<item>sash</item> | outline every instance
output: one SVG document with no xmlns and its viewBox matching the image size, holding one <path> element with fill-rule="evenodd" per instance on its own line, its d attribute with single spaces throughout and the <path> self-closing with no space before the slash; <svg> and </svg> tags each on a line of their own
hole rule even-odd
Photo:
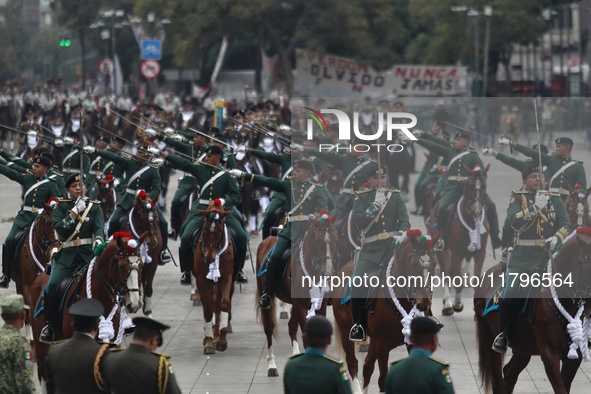
<svg viewBox="0 0 591 394">
<path fill-rule="evenodd" d="M 222 170 L 216 174 L 211 178 L 207 181 L 201 189 L 201 192 L 205 191 L 207 187 L 211 185 L 215 180 L 219 178 L 226 173 Z"/>
<path fill-rule="evenodd" d="M 553 181 L 562 173 L 568 168 L 577 163 L 573 160 L 571 161 L 560 168 L 551 178 L 549 182 L 550 187 L 551 186 Z"/>
<path fill-rule="evenodd" d="M 82 215 L 78 217 L 78 223 L 75 228 L 74 232 L 69 236 L 65 242 L 69 242 L 78 234 L 90 211 L 93 205 L 93 203 L 89 201 L 88 205 Z"/>
<path fill-rule="evenodd" d="M 469 150 L 467 150 L 459 154 L 451 159 L 447 166 L 448 169 L 450 169 L 453 163 L 462 157 L 472 152 Z"/>
<path fill-rule="evenodd" d="M 317 186 L 313 185 L 306 191 L 306 192 L 300 202 L 293 207 L 288 214 L 289 215 L 293 214 L 296 210 L 297 211 L 305 201 L 310 195 L 315 188 Z"/>
<path fill-rule="evenodd" d="M 27 196 L 36 188 L 41 185 L 50 181 L 49 178 L 48 178 L 36 183 L 29 188 L 25 193 L 23 197 L 23 201 L 25 201 Z"/>
<path fill-rule="evenodd" d="M 362 170 L 365 166 L 371 164 L 369 163 L 373 163 L 369 160 L 366 161 L 356 167 L 347 177 L 344 181 L 343 184 L 344 187 L 350 179 L 357 173 Z"/>
<path fill-rule="evenodd" d="M 80 151 L 78 149 L 74 149 L 65 157 L 64 158 L 62 164 L 62 166 L 65 166 L 65 163 L 70 159 L 77 153 Z"/>
<path fill-rule="evenodd" d="M 142 174 L 151 168 L 150 166 L 145 166 L 134 174 L 132 177 L 127 180 L 127 184 L 129 185 L 130 184 L 137 178 Z"/>
</svg>

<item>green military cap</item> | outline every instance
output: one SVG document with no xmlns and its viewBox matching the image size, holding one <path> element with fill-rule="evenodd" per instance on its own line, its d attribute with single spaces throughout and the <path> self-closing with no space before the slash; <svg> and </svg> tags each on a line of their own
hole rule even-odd
<svg viewBox="0 0 591 394">
<path fill-rule="evenodd" d="M 224 152 L 223 152 L 222 148 L 216 145 L 210 145 L 205 152 L 206 154 L 217 155 L 223 155 Z"/>
<path fill-rule="evenodd" d="M 293 168 L 296 169 L 301 169 L 305 171 L 309 171 L 315 174 L 315 170 L 314 165 L 311 160 L 302 159 L 297 161 L 293 164 Z"/>
<path fill-rule="evenodd" d="M 101 302 L 95 299 L 82 299 L 77 302 L 68 309 L 69 314 L 73 316 L 86 317 L 97 318 L 104 314 L 104 308 Z"/>
<path fill-rule="evenodd" d="M 568 145 L 573 146 L 574 144 L 573 140 L 571 138 L 565 137 L 560 137 L 556 139 L 555 142 L 558 146 L 559 144 L 563 145 Z"/>
<path fill-rule="evenodd" d="M 543 144 L 540 144 L 539 147 L 542 153 L 544 154 L 548 154 L 549 151 L 547 146 Z M 536 144 L 532 146 L 532 149 L 537 150 L 538 150 L 538 144 Z"/>
<path fill-rule="evenodd" d="M 470 134 L 461 130 L 460 130 L 456 133 L 455 138 L 461 138 L 469 140 L 471 140 L 471 138 Z"/>
<path fill-rule="evenodd" d="M 427 317 L 415 317 L 411 322 L 411 326 L 410 326 L 412 334 L 431 333 L 436 333 L 440 331 L 439 326 L 431 319 Z"/>
<path fill-rule="evenodd" d="M 170 326 L 153 319 L 144 317 L 136 317 L 132 319 L 134 326 L 139 327 L 152 332 L 159 335 L 159 341 L 158 346 L 161 346 L 163 341 L 162 338 L 162 333 L 166 330 L 170 329 Z"/>
<path fill-rule="evenodd" d="M 530 174 L 535 173 L 540 173 L 540 169 L 538 164 L 534 163 L 529 163 L 524 169 L 522 172 L 522 179 L 526 179 Z"/>
<path fill-rule="evenodd" d="M 55 164 L 55 157 L 52 153 L 48 152 L 42 152 L 38 155 L 47 158 L 51 162 L 52 166 L 54 162 Z"/>
<path fill-rule="evenodd" d="M 51 168 L 52 164 L 48 158 L 44 156 L 40 156 L 36 158 L 35 158 L 33 162 L 49 168 L 50 166 Z"/>
<path fill-rule="evenodd" d="M 84 180 L 84 176 L 80 174 L 70 174 L 66 180 L 65 183 L 65 187 L 68 188 L 74 183 L 78 182 L 82 182 Z"/>
<path fill-rule="evenodd" d="M 121 144 L 123 147 L 125 144 L 125 140 L 118 136 L 114 136 L 111 138 L 111 142 L 115 142 Z"/>
<path fill-rule="evenodd" d="M 304 331 L 307 336 L 312 337 L 322 338 L 326 338 L 331 336 L 333 332 L 333 327 L 329 320 L 324 317 L 319 315 L 315 315 L 307 320 Z"/>
<path fill-rule="evenodd" d="M 377 163 L 373 163 L 368 165 L 367 172 L 367 178 L 374 176 L 380 175 L 384 175 L 388 174 L 388 170 L 387 166 L 383 165 L 379 169 Z"/>
<path fill-rule="evenodd" d="M 31 308 L 24 303 L 24 299 L 22 295 L 18 294 L 14 294 L 8 296 L 4 299 L 0 305 L 2 313 L 9 314 L 13 314 L 23 310 L 28 310 Z"/>
</svg>

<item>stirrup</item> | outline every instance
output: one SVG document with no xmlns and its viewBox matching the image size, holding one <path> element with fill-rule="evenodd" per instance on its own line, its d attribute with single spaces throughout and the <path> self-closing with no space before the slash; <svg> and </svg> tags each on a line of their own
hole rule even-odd
<svg viewBox="0 0 591 394">
<path fill-rule="evenodd" d="M 272 296 L 265 292 L 260 296 L 258 307 L 262 309 L 270 309 L 272 300 Z"/>
<path fill-rule="evenodd" d="M 43 328 L 40 334 L 39 341 L 43 343 L 50 344 L 52 344 L 54 340 L 54 335 L 52 327 L 48 324 L 46 324 Z"/>
<path fill-rule="evenodd" d="M 445 240 L 444 242 L 443 238 L 440 238 L 437 243 L 436 243 L 434 247 L 434 251 L 438 251 L 440 252 L 444 250 L 445 248 Z"/>
<path fill-rule="evenodd" d="M 350 341 L 359 342 L 363 341 L 365 338 L 365 333 L 363 328 L 362 325 L 358 324 L 354 324 L 351 329 L 349 335 L 349 339 Z"/>
<path fill-rule="evenodd" d="M 497 335 L 497 336 L 493 342 L 492 346 L 492 350 L 498 353 L 505 354 L 508 348 L 508 339 L 506 335 L 502 332 Z"/>
</svg>

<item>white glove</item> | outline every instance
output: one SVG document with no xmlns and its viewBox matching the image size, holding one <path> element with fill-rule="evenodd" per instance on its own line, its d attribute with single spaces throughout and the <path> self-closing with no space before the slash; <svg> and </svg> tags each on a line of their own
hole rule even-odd
<svg viewBox="0 0 591 394">
<path fill-rule="evenodd" d="M 504 135 L 500 137 L 499 137 L 497 141 L 499 145 L 505 146 L 509 146 L 511 142 L 511 140 L 508 136 Z"/>
<path fill-rule="evenodd" d="M 488 156 L 492 155 L 493 149 L 489 148 L 482 148 L 481 152 L 483 156 Z"/>
<path fill-rule="evenodd" d="M 557 236 L 553 236 L 547 239 L 546 240 L 546 244 L 548 244 L 550 245 L 550 249 L 553 250 L 555 249 L 557 244 L 558 244 L 558 238 Z"/>
<path fill-rule="evenodd" d="M 372 207 L 372 211 L 380 211 L 382 208 L 382 203 L 379 201 L 375 201 L 371 203 Z"/>
<path fill-rule="evenodd" d="M 175 130 L 173 129 L 175 128 L 169 127 L 165 127 L 164 129 L 164 133 L 167 134 L 173 134 Z"/>
<path fill-rule="evenodd" d="M 70 137 L 64 137 L 63 139 L 63 143 L 68 144 L 72 144 L 74 143 L 74 139 Z"/>
<path fill-rule="evenodd" d="M 149 129 L 145 129 L 145 134 L 153 138 L 154 137 L 158 134 L 157 131 L 151 128 L 147 128 Z"/>
<path fill-rule="evenodd" d="M 158 155 L 162 152 L 159 149 L 153 146 L 149 146 L 147 150 L 154 155 Z"/>
<path fill-rule="evenodd" d="M 241 144 L 237 146 L 235 150 L 236 150 L 236 153 L 246 153 L 246 146 L 243 144 Z"/>
<path fill-rule="evenodd" d="M 119 179 L 115 179 L 113 183 L 114 187 L 116 187 L 120 185 L 120 181 Z"/>
<path fill-rule="evenodd" d="M 164 164 L 165 162 L 165 160 L 164 159 L 160 157 L 157 157 L 152 159 L 152 163 L 159 166 Z"/>
<path fill-rule="evenodd" d="M 377 191 L 376 194 L 374 201 L 375 202 L 377 202 L 380 206 L 380 208 L 385 205 L 386 201 L 386 197 L 384 192 L 382 191 Z"/>
<path fill-rule="evenodd" d="M 422 136 L 423 135 L 423 131 L 421 130 L 414 130 L 412 134 L 416 137 L 417 137 L 417 138 Z"/>
<path fill-rule="evenodd" d="M 84 212 L 84 211 L 86 208 L 86 199 L 85 201 L 84 197 L 79 197 L 77 200 L 74 208 L 72 208 L 72 212 L 73 212 L 77 215 L 79 215 Z"/>
<path fill-rule="evenodd" d="M 91 154 L 96 152 L 96 148 L 93 146 L 89 145 L 85 145 L 83 148 L 84 152 L 87 153 Z"/>
<path fill-rule="evenodd" d="M 182 142 L 186 139 L 180 134 L 176 134 L 175 136 L 174 134 L 172 138 L 177 141 Z"/>
<path fill-rule="evenodd" d="M 243 176 L 244 174 L 244 172 L 240 170 L 236 169 L 232 169 L 228 171 L 230 175 L 234 177 L 235 178 L 239 178 Z"/>
<path fill-rule="evenodd" d="M 534 205 L 539 209 L 541 209 L 545 207 L 548 203 L 550 198 L 548 193 L 542 191 L 538 191 L 535 197 L 535 201 Z"/>
<path fill-rule="evenodd" d="M 62 147 L 64 144 L 64 140 L 62 139 L 56 139 L 54 142 L 55 146 Z"/>
<path fill-rule="evenodd" d="M 97 248 L 98 246 L 102 244 L 102 243 L 101 239 L 95 239 L 93 243 L 93 250 Z"/>
</svg>

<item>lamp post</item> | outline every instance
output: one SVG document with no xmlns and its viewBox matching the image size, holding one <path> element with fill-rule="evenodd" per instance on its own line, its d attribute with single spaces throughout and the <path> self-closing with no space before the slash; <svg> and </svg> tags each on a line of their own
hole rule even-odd
<svg viewBox="0 0 591 394">
<path fill-rule="evenodd" d="M 482 93 L 483 97 L 486 97 L 487 90 L 488 74 L 489 51 L 490 33 L 490 23 L 493 12 L 492 6 L 484 6 L 484 14 L 486 17 L 485 43 L 484 54 L 483 79 L 483 88 Z"/>
</svg>

